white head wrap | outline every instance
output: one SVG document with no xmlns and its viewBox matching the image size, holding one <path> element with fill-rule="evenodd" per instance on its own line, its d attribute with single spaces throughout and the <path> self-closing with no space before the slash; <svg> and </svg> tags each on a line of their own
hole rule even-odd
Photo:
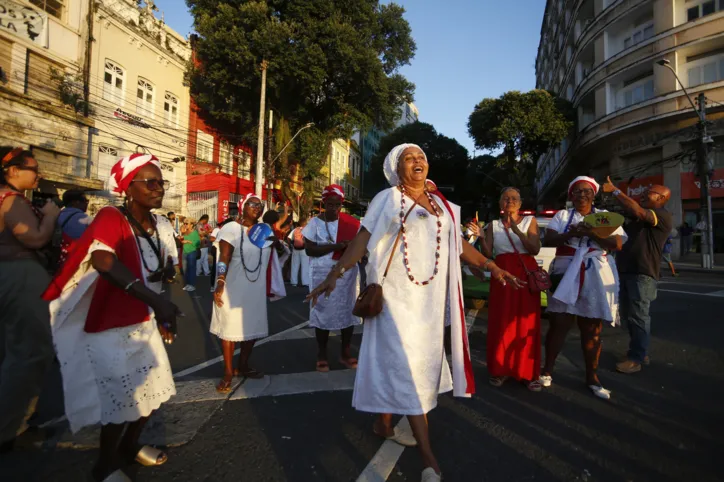
<svg viewBox="0 0 724 482">
<path fill-rule="evenodd" d="M 585 176 L 578 176 L 569 184 L 568 191 L 568 196 L 570 197 L 574 184 L 581 182 L 585 182 L 589 184 L 592 188 L 594 192 L 594 197 L 598 192 L 600 187 L 596 180 L 591 177 Z"/>
<path fill-rule="evenodd" d="M 388 182 L 392 186 L 397 186 L 399 183 L 399 178 L 397 174 L 399 159 L 405 149 L 412 147 L 420 149 L 427 160 L 426 155 L 418 145 L 409 143 L 404 144 L 401 144 L 395 147 L 389 152 L 384 161 L 384 174 Z"/>
</svg>

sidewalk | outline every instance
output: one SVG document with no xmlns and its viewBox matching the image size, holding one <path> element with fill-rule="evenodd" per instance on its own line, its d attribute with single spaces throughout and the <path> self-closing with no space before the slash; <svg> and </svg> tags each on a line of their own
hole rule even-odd
<svg viewBox="0 0 724 482">
<path fill-rule="evenodd" d="M 674 264 L 677 270 L 677 271 L 688 272 L 699 272 L 704 273 L 724 275 L 724 254 L 721 253 L 715 254 L 714 261 L 714 267 L 711 269 L 706 269 L 701 267 L 701 259 L 699 254 L 691 253 L 685 257 L 681 257 L 677 260 L 674 260 Z M 661 265 L 663 269 L 669 267 L 666 263 L 662 261 Z"/>
</svg>

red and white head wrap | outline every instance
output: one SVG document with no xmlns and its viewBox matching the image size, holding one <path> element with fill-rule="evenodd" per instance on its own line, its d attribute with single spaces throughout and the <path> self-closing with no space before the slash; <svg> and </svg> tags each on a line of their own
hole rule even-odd
<svg viewBox="0 0 724 482">
<path fill-rule="evenodd" d="M 111 169 L 111 173 L 109 181 L 109 190 L 114 194 L 120 196 L 126 194 L 131 184 L 131 182 L 139 171 L 145 166 L 150 163 L 161 169 L 160 161 L 154 156 L 150 154 L 134 153 L 119 160 Z"/>
<path fill-rule="evenodd" d="M 569 198 L 571 197 L 573 188 L 577 183 L 582 182 L 586 183 L 590 185 L 594 192 L 594 197 L 598 193 L 600 185 L 592 178 L 587 176 L 577 176 L 569 185 L 568 190 L 568 194 Z"/>
<path fill-rule="evenodd" d="M 250 199 L 255 198 L 259 199 L 261 202 L 262 198 L 260 195 L 258 195 L 253 193 L 249 193 L 243 197 L 237 204 L 239 216 L 243 214 L 243 209 L 245 205 Z M 264 211 L 264 207 L 263 207 L 262 208 L 262 212 Z"/>
<path fill-rule="evenodd" d="M 344 201 L 345 197 L 344 189 L 339 185 L 335 184 L 331 184 L 325 188 L 322 192 L 322 201 L 324 204 L 329 197 L 336 196 L 340 197 L 341 201 Z"/>
</svg>

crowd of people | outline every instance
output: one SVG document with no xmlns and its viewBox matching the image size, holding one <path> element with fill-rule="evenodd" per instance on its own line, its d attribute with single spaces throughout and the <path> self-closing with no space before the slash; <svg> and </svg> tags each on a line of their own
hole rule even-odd
<svg viewBox="0 0 724 482">
<path fill-rule="evenodd" d="M 102 208 L 93 219 L 86 214 L 88 201 L 82 192 L 66 191 L 62 210 L 52 202 L 35 210 L 22 193 L 37 187 L 40 166 L 28 150 L 0 147 L 0 302 L 2 375 L 0 379 L 0 451 L 11 451 L 15 438 L 25 430 L 47 368 L 57 356 L 61 369 L 67 417 L 72 430 L 101 423 L 100 452 L 92 473 L 95 480 L 130 480 L 123 469 L 129 464 L 162 465 L 169 458 L 163 450 L 138 444 L 139 436 L 150 415 L 176 393 L 166 348 L 176 337 L 179 308 L 160 293 L 181 269 L 185 292 L 196 290 L 196 275 L 208 275 L 213 298 L 210 332 L 222 340 L 223 374 L 216 390 L 230 393 L 234 377 L 259 378 L 264 374 L 249 364 L 255 342 L 269 335 L 268 303 L 286 296 L 285 281 L 309 287 L 310 323 L 317 337 L 316 371 L 330 371 L 327 348 L 330 331 L 341 331 L 340 363 L 356 372 L 352 403 L 357 410 L 377 414 L 372 430 L 379 437 L 420 449 L 423 482 L 441 481 L 441 471 L 431 445 L 427 414 L 436 407 L 439 394 L 450 391 L 457 397 L 469 397 L 476 392 L 462 298 L 463 264 L 482 280 L 490 277 L 486 365 L 491 386 L 499 387 L 512 378 L 536 393 L 551 385 L 556 359 L 573 324 L 579 328 L 585 364 L 585 384 L 597 398 L 612 397 L 597 375 L 603 323 L 627 325 L 630 335 L 629 353 L 615 368 L 621 373 L 634 373 L 649 361 L 650 304 L 655 298 L 662 254 L 674 220 L 664 206 L 671 194 L 665 186 L 651 186 L 638 204 L 607 181 L 602 186 L 587 175 L 574 178 L 567 191 L 572 207 L 558 211 L 542 236 L 535 217 L 521 215 L 521 190 L 509 186 L 500 193 L 501 216 L 482 229 L 478 223 L 468 224 L 469 232 L 480 240 L 479 250 L 462 235 L 460 207 L 447 200 L 428 177 L 428 157 L 417 144 L 403 144 L 392 149 L 384 161 L 384 174 L 390 186 L 373 198 L 362 221 L 343 212 L 344 188 L 330 184 L 321 194 L 324 208 L 319 215 L 293 223 L 288 209 L 266 211 L 260 194 L 247 194 L 238 204 L 238 214 L 211 227 L 209 217 L 176 219 L 176 214 L 157 215 L 167 188 L 158 159 L 148 154 L 133 154 L 118 161 L 111 171 L 110 190 L 124 200 L 121 206 Z M 586 221 L 591 214 L 606 213 L 593 204 L 600 189 L 617 200 L 631 222 L 603 232 Z M 366 308 L 364 331 L 358 357 L 351 349 L 353 330 L 364 321 L 353 307 L 368 296 L 378 296 L 378 309 Z M 541 286 L 536 256 L 543 245 L 556 248 L 549 285 Z M 52 280 L 41 261 L 48 244 L 62 248 Z M 549 328 L 543 343 L 541 332 L 541 291 L 548 289 Z M 413 434 L 396 429 L 392 415 L 407 415 Z M 236 364 L 233 359 L 237 342 L 241 346 Z"/>
</svg>

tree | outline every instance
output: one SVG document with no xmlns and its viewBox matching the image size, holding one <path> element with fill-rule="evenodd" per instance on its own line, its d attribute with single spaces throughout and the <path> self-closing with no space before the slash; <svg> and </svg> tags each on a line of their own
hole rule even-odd
<svg viewBox="0 0 724 482">
<path fill-rule="evenodd" d="M 468 130 L 477 148 L 492 151 L 502 149 L 509 169 L 513 169 L 517 161 L 535 164 L 536 160 L 552 146 L 559 143 L 569 132 L 573 124 L 570 119 L 570 111 L 562 100 L 555 98 L 545 90 L 533 90 L 525 93 L 514 91 L 507 92 L 497 99 L 486 98 L 479 103 L 469 117 Z"/>
<path fill-rule="evenodd" d="M 412 100 L 414 86 L 396 71 L 410 62 L 416 48 L 409 25 L 403 17 L 404 9 L 395 3 L 381 5 L 375 0 L 200 0 L 188 0 L 198 37 L 195 43 L 196 64 L 190 65 L 187 74 L 192 95 L 206 121 L 222 133 L 244 134 L 253 140 L 256 129 L 260 90 L 260 61 L 267 60 L 267 99 L 269 107 L 286 120 L 290 133 L 312 121 L 316 126 L 300 135 L 297 150 L 307 175 L 316 176 L 333 138 L 349 136 L 354 129 L 375 124 L 384 128 L 392 127 L 400 103 Z"/>
<path fill-rule="evenodd" d="M 365 195 L 371 197 L 388 185 L 383 173 L 383 164 L 385 158 L 392 148 L 403 143 L 413 143 L 420 146 L 427 156 L 430 168 L 429 176 L 440 188 L 452 188 L 449 195 L 450 199 L 455 202 L 462 202 L 465 185 L 465 179 L 469 158 L 467 149 L 455 140 L 438 133 L 430 123 L 416 122 L 399 127 L 381 139 L 377 155 L 372 159 L 370 171 L 365 174 Z"/>
</svg>

